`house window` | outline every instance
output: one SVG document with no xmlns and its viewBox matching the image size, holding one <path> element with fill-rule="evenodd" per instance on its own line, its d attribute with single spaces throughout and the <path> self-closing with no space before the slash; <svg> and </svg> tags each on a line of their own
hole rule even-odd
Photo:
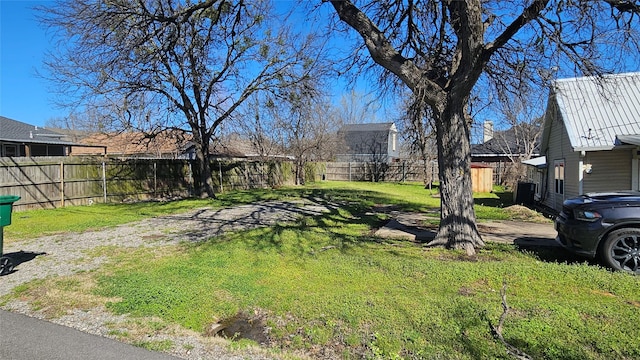
<svg viewBox="0 0 640 360">
<path fill-rule="evenodd" d="M 555 189 L 555 193 L 558 194 L 564 194 L 564 160 L 559 160 L 554 162 L 554 171 Z"/>
<path fill-rule="evenodd" d="M 2 156 L 9 157 L 17 157 L 18 155 L 17 151 L 17 147 L 16 145 L 12 145 L 6 144 L 4 145 L 3 146 L 3 152 Z"/>
<path fill-rule="evenodd" d="M 396 151 L 396 133 L 393 133 L 392 136 L 392 151 Z"/>
<path fill-rule="evenodd" d="M 31 156 L 46 156 L 48 155 L 47 150 L 47 146 L 45 145 L 38 144 L 34 144 L 30 146 L 31 152 Z"/>
</svg>

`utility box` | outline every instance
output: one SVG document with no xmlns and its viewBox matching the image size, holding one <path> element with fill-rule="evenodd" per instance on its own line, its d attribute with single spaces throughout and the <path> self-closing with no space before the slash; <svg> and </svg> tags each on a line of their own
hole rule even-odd
<svg viewBox="0 0 640 360">
<path fill-rule="evenodd" d="M 20 198 L 19 196 L 7 195 L 0 195 L 0 228 L 11 224 L 11 218 L 13 203 L 19 200 Z"/>
</svg>

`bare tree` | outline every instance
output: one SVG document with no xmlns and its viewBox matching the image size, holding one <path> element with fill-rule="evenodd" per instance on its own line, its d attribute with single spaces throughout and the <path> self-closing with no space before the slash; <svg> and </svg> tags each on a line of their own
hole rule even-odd
<svg viewBox="0 0 640 360">
<path fill-rule="evenodd" d="M 479 91 L 478 85 L 491 85 L 517 90 L 523 82 L 546 80 L 536 70 L 558 66 L 588 74 L 599 74 L 614 69 L 605 67 L 624 63 L 623 53 L 631 48 L 633 56 L 638 54 L 638 16 L 640 9 L 637 1 L 625 0 L 575 1 L 534 0 L 519 2 L 497 0 L 391 1 L 363 1 L 335 0 L 330 2 L 342 22 L 362 36 L 362 44 L 372 60 L 383 69 L 382 80 L 395 85 L 403 84 L 411 90 L 416 108 L 431 108 L 435 127 L 441 195 L 441 224 L 432 244 L 464 249 L 469 255 L 484 244 L 476 225 L 470 171 L 471 97 L 482 97 L 491 89 L 485 86 Z M 353 56 L 357 61 L 363 57 Z"/>
<path fill-rule="evenodd" d="M 215 196 L 209 160 L 211 142 L 215 140 L 220 127 L 252 94 L 263 91 L 280 92 L 305 77 L 321 51 L 313 46 L 310 38 L 296 35 L 275 16 L 269 0 L 244 1 L 210 0 L 195 3 L 176 0 L 161 0 L 85 1 L 61 0 L 50 6 L 42 7 L 42 22 L 54 29 L 61 40 L 59 52 L 50 54 L 45 63 L 53 75 L 52 80 L 63 97 L 72 101 L 69 105 L 101 108 L 108 114 L 116 106 L 124 116 L 115 119 L 119 126 L 145 132 L 151 137 L 168 129 L 183 130 L 189 133 L 196 150 L 198 179 L 202 196 Z"/>
<path fill-rule="evenodd" d="M 502 114 L 504 125 L 509 127 L 503 131 L 496 131 L 492 142 L 500 153 L 505 154 L 509 162 L 509 166 L 505 167 L 505 173 L 502 177 L 503 183 L 513 188 L 525 175 L 526 170 L 522 162 L 531 158 L 539 149 L 539 142 L 543 129 L 543 117 L 538 114 L 541 110 L 538 105 L 543 103 L 542 97 L 527 92 L 511 96 L 503 95 L 497 104 L 497 113 Z"/>
<path fill-rule="evenodd" d="M 379 106 L 369 95 L 359 93 L 353 90 L 352 89 L 349 93 L 343 94 L 340 100 L 340 116 L 344 124 L 357 124 L 371 122 L 376 122 L 376 112 Z"/>
<path fill-rule="evenodd" d="M 258 96 L 253 98 L 240 112 L 234 119 L 233 124 L 234 127 L 241 137 L 249 141 L 253 149 L 255 149 L 259 157 L 266 161 L 271 157 L 284 154 L 284 150 L 280 145 L 277 138 L 279 133 L 276 122 L 270 117 L 265 109 L 265 105 Z"/>
<path fill-rule="evenodd" d="M 277 138 L 283 149 L 294 157 L 296 184 L 305 184 L 305 165 L 310 161 L 317 161 L 326 160 L 333 152 L 331 148 L 335 148 L 335 134 L 337 130 L 337 118 L 331 106 L 323 97 L 317 97 L 301 95 L 301 96 L 292 97 L 288 103 L 288 107 L 282 106 L 278 108 L 270 107 L 271 115 L 276 122 L 278 131 Z"/>
<path fill-rule="evenodd" d="M 423 180 L 425 187 L 430 189 L 433 184 L 433 175 L 431 171 L 432 163 L 437 160 L 437 155 L 435 143 L 435 135 L 432 116 L 430 108 L 418 108 L 407 103 L 404 115 L 400 118 L 404 125 L 404 136 L 410 158 L 417 158 L 422 164 Z"/>
</svg>

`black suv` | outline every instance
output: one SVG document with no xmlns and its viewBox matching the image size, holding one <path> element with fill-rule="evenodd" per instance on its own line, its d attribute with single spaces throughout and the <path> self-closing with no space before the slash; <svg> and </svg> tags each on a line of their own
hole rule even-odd
<svg viewBox="0 0 640 360">
<path fill-rule="evenodd" d="M 640 192 L 616 192 L 614 193 L 596 193 L 584 195 L 564 201 L 562 212 L 556 217 L 555 226 L 558 233 L 556 240 L 564 247 L 574 253 L 592 258 L 598 257 L 604 264 L 614 269 L 640 274 Z"/>
</svg>

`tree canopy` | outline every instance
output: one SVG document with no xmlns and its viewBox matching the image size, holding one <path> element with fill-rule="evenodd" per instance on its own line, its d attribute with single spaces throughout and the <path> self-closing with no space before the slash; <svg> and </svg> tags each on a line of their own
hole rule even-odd
<svg viewBox="0 0 640 360">
<path fill-rule="evenodd" d="M 42 21 L 53 29 L 62 41 L 46 62 L 57 88 L 69 105 L 99 108 L 109 124 L 121 129 L 138 129 L 152 136 L 168 129 L 179 130 L 188 133 L 196 149 L 200 187 L 207 196 L 214 196 L 209 158 L 209 147 L 222 123 L 227 121 L 249 97 L 259 92 L 268 92 L 276 96 L 286 97 L 290 87 L 298 88 L 308 79 L 322 52 L 310 36 L 304 36 L 278 17 L 270 0 L 236 1 L 215 0 L 193 3 L 189 1 L 171 0 L 72 1 L 60 0 L 53 5 L 42 8 Z"/>
<path fill-rule="evenodd" d="M 440 227 L 433 243 L 466 250 L 468 254 L 475 254 L 475 249 L 484 245 L 476 226 L 470 175 L 470 140 L 471 106 L 480 99 L 487 100 L 487 95 L 503 92 L 525 93 L 533 86 L 546 84 L 560 73 L 597 75 L 624 68 L 631 55 L 637 60 L 639 46 L 638 17 L 640 6 L 637 1 L 613 0 L 591 1 L 542 0 L 518 1 L 446 0 L 346 1 L 329 1 L 341 21 L 361 36 L 360 46 L 380 68 L 382 83 L 409 87 L 412 93 L 414 113 L 426 114 L 425 107 L 430 110 L 436 135 L 441 197 L 442 201 Z M 356 64 L 361 67 L 369 64 L 366 58 L 354 56 Z"/>
</svg>

